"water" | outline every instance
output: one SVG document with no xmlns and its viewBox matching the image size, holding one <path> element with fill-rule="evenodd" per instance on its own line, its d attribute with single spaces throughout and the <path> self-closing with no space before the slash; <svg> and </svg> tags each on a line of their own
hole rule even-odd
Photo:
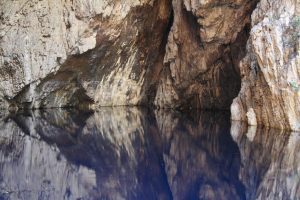
<svg viewBox="0 0 300 200">
<path fill-rule="evenodd" d="M 134 108 L 104 108 L 95 113 L 70 110 L 56 110 L 38 111 L 14 115 L 2 116 L 0 122 L 0 199 L 105 199 L 113 200 L 126 199 L 132 200 L 151 199 L 165 200 L 172 199 L 184 200 L 195 199 L 216 199 L 221 200 L 248 199 L 300 199 L 300 134 L 295 132 L 286 132 L 273 129 L 264 129 L 246 126 L 238 122 L 230 124 L 229 113 L 214 113 L 204 112 L 187 115 L 168 111 L 151 111 Z"/>
</svg>

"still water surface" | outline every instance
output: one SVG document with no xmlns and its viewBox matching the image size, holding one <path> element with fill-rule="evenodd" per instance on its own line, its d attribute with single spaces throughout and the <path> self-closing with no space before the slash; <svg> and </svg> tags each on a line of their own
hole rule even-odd
<svg viewBox="0 0 300 200">
<path fill-rule="evenodd" d="M 104 108 L 94 113 L 70 110 L 56 110 L 38 111 L 1 117 L 0 122 L 0 199 L 49 199 L 58 200 L 62 199 L 147 200 L 166 200 L 171 199 L 182 200 L 205 199 L 227 200 L 242 199 L 252 200 L 257 199 L 285 199 L 289 200 L 300 199 L 300 134 L 296 132 L 286 132 L 273 129 L 267 129 L 248 127 L 241 123 L 237 122 L 230 124 L 229 113 L 211 113 L 207 112 L 195 113 L 189 115 L 167 111 L 158 111 L 154 112 L 136 108 L 121 108 Z"/>
</svg>

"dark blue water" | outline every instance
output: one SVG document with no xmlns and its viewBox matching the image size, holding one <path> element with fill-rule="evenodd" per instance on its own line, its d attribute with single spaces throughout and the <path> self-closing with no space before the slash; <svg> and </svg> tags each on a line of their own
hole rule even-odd
<svg viewBox="0 0 300 200">
<path fill-rule="evenodd" d="M 236 122 L 231 124 L 229 113 L 223 112 L 179 113 L 168 111 L 152 111 L 135 108 L 121 108 L 104 108 L 96 112 L 87 112 L 72 110 L 54 110 L 38 111 L 6 115 L 2 115 L 0 122 L 0 199 L 90 199 L 117 200 L 121 199 L 138 200 L 161 200 L 176 199 L 180 200 L 205 199 L 231 200 L 238 199 L 300 199 L 300 133 L 248 127 L 244 124 Z"/>
</svg>

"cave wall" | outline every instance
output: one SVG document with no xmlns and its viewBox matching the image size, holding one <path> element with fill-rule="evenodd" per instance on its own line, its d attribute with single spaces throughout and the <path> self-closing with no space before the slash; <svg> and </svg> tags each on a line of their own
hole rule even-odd
<svg viewBox="0 0 300 200">
<path fill-rule="evenodd" d="M 300 84 L 299 80 L 300 76 L 299 65 L 300 61 L 299 50 L 300 14 L 300 2 L 295 0 L 280 0 L 271 2 L 262 0 L 258 5 L 252 15 L 252 26 L 249 40 L 247 46 L 247 54 L 240 64 L 240 68 L 242 80 L 241 90 L 237 98 L 235 98 L 231 107 L 232 119 L 246 121 L 251 125 L 261 124 L 282 129 L 300 130 L 300 109 L 299 88 Z"/>
<path fill-rule="evenodd" d="M 63 107 L 83 105 L 108 106 L 117 105 L 135 105 L 147 100 L 142 93 L 152 87 L 150 82 L 157 77 L 153 68 L 161 63 L 163 59 L 160 55 L 164 49 L 163 43 L 168 27 L 171 11 L 170 1 L 166 0 L 144 1 L 132 0 L 124 2 L 119 0 L 108 0 L 86 1 L 76 0 L 70 1 L 48 0 L 20 1 L 0 1 L 1 20 L 0 55 L 0 86 L 1 106 L 5 108 L 34 108 Z"/>
<path fill-rule="evenodd" d="M 232 0 L 199 2 L 195 1 L 172 0 L 154 1 L 137 1 L 133 0 L 125 3 L 117 0 L 97 1 L 51 1 L 47 0 L 29 1 L 18 1 L 1 2 L 1 30 L 0 53 L 1 69 L 0 84 L 1 107 L 14 109 L 21 108 L 37 108 L 87 106 L 97 107 L 103 106 L 153 104 L 158 107 L 167 107 L 183 109 L 189 108 L 220 109 L 228 109 L 232 100 L 237 94 L 240 88 L 240 80 L 238 63 L 245 53 L 245 46 L 249 31 L 247 28 L 250 21 L 250 15 L 257 1 L 242 0 L 237 2 Z"/>
<path fill-rule="evenodd" d="M 162 107 L 180 108 L 225 109 L 229 108 L 233 98 L 237 95 L 240 88 L 240 79 L 238 65 L 240 59 L 244 56 L 245 50 L 245 46 L 248 36 L 247 24 L 250 24 L 250 15 L 255 6 L 258 1 L 246 0 L 234 1 L 230 0 L 220 1 L 194 1 L 174 0 L 172 4 L 174 12 L 174 22 L 169 35 L 164 61 L 164 65 L 155 100 L 155 105 Z"/>
<path fill-rule="evenodd" d="M 247 121 L 251 125 L 262 124 L 273 127 L 300 130 L 299 99 L 300 84 L 299 79 L 299 54 L 300 8 L 298 0 L 279 0 L 270 3 L 266 0 L 223 0 L 131 0 L 124 2 L 120 0 L 69 0 L 65 1 L 35 0 L 31 1 L 20 0 L 16 1 L 0 1 L 0 109 L 8 109 L 66 107 L 96 108 L 102 106 L 131 105 L 153 105 L 160 108 L 189 109 L 229 109 L 231 104 L 232 119 Z"/>
</svg>

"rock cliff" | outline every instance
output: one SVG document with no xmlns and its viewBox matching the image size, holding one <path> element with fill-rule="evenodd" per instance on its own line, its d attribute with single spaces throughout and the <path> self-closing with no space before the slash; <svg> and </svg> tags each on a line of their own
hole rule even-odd
<svg viewBox="0 0 300 200">
<path fill-rule="evenodd" d="M 0 92 L 2 107 L 34 108 L 47 107 L 60 107 L 86 105 L 108 106 L 115 105 L 135 105 L 146 100 L 142 94 L 150 90 L 151 84 L 157 78 L 164 49 L 171 11 L 170 1 L 166 0 L 132 0 L 128 1 L 112 0 L 83 1 L 37 0 L 31 1 L 20 0 L 16 1 L 0 1 L 1 24 L 0 31 Z"/>
<path fill-rule="evenodd" d="M 75 107 L 96 108 L 103 106 L 130 105 L 151 105 L 161 108 L 190 109 L 229 109 L 231 105 L 232 119 L 246 121 L 251 125 L 261 124 L 284 129 L 300 130 L 300 108 L 299 95 L 300 87 L 299 56 L 300 6 L 298 0 L 280 0 L 276 1 L 258 0 L 131 0 L 125 2 L 120 0 L 69 0 L 65 1 L 35 0 L 29 1 L 25 0 L 9 1 L 0 0 L 0 109 L 15 110 L 25 108 Z"/>
<path fill-rule="evenodd" d="M 237 98 L 235 98 L 231 107 L 232 119 L 246 121 L 251 125 L 263 124 L 264 125 L 283 129 L 300 130 L 300 100 L 299 96 L 300 88 L 300 48 L 299 44 L 300 18 L 300 2 L 296 0 L 283 0 L 273 1 L 261 0 L 257 8 L 252 15 L 252 26 L 249 40 L 247 46 L 247 55 L 240 64 L 240 68 L 242 80 L 241 90 Z"/>
<path fill-rule="evenodd" d="M 177 108 L 182 108 L 226 109 L 230 106 L 232 100 L 237 94 L 240 88 L 240 79 L 238 67 L 239 60 L 244 56 L 246 43 L 248 36 L 248 28 L 250 21 L 250 16 L 255 6 L 257 1 L 253 0 L 244 0 L 234 1 L 230 0 L 220 1 L 211 0 L 207 1 L 197 1 L 173 0 L 174 22 L 169 35 L 164 61 L 164 65 L 155 100 L 155 104 L 159 106 Z"/>
</svg>

